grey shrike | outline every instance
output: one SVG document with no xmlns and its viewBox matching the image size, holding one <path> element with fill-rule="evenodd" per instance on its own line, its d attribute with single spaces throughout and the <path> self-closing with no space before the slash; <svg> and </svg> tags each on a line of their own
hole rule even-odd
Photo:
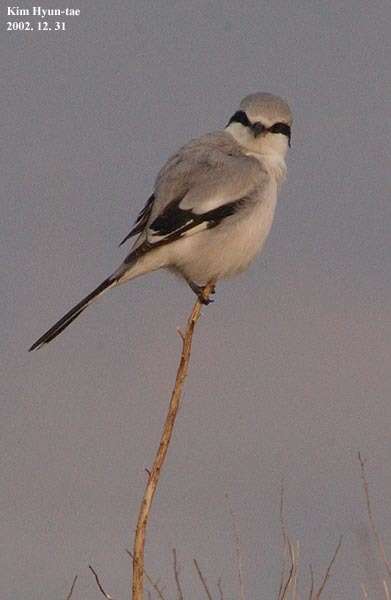
<svg viewBox="0 0 391 600">
<path fill-rule="evenodd" d="M 255 93 L 244 98 L 237 112 L 232 116 L 224 130 L 210 133 L 189 142 L 170 158 L 158 174 L 152 194 L 138 216 L 133 228 L 121 243 L 136 235 L 130 251 L 120 267 L 54 325 L 31 346 L 30 350 L 37 349 L 56 337 L 94 301 L 107 290 L 151 271 L 164 268 L 182 276 L 202 301 L 207 303 L 202 290 L 207 283 L 215 284 L 219 279 L 229 277 L 246 269 L 263 245 L 270 231 L 276 205 L 278 188 L 286 173 L 285 155 L 290 144 L 292 116 L 289 106 L 279 97 L 266 93 Z"/>
</svg>

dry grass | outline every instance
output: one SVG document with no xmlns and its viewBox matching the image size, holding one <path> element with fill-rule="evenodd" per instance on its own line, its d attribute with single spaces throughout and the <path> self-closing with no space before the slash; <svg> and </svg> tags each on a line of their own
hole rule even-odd
<svg viewBox="0 0 391 600">
<path fill-rule="evenodd" d="M 341 535 L 330 562 L 316 584 L 314 573 L 311 565 L 309 565 L 309 582 L 306 590 L 299 590 L 300 548 L 298 541 L 293 542 L 290 535 L 284 512 L 284 489 L 281 485 L 280 502 L 280 525 L 282 534 L 283 546 L 281 573 L 279 586 L 274 600 L 319 600 L 325 590 L 338 556 L 342 543 Z M 193 559 L 194 572 L 199 582 L 199 597 L 208 600 L 226 600 L 234 598 L 241 600 L 253 600 L 253 598 L 246 598 L 244 588 L 242 551 L 237 518 L 232 508 L 229 504 L 229 512 L 232 518 L 239 588 L 238 593 L 229 592 L 225 594 L 221 578 L 211 586 L 197 559 Z M 384 574 L 381 580 L 381 587 L 384 600 L 391 600 L 391 570 L 385 547 L 376 525 L 364 460 L 359 453 L 360 471 L 368 520 L 375 543 L 379 561 L 383 568 Z M 173 572 L 173 578 L 176 592 L 175 600 L 191 600 L 191 596 L 184 590 L 180 575 L 181 571 L 179 564 L 177 552 L 174 548 L 172 552 Z M 147 599 L 174 600 L 174 596 L 166 595 L 162 586 L 144 570 L 143 574 L 148 582 L 150 588 L 146 593 Z M 115 600 L 105 589 L 96 571 L 90 566 L 98 588 L 102 595 L 108 600 Z M 374 600 L 365 583 L 357 584 L 362 600 Z M 70 600 L 74 593 L 77 579 L 76 575 L 66 599 Z M 127 549 L 128 555 L 133 559 L 132 553 Z"/>
<path fill-rule="evenodd" d="M 151 470 L 147 470 L 148 480 L 142 500 L 136 530 L 133 553 L 127 550 L 133 565 L 133 574 L 131 596 L 132 600 L 144 600 L 144 577 L 152 588 L 147 591 L 148 599 L 158 598 L 162 600 L 169 600 L 160 584 L 146 572 L 144 564 L 144 553 L 146 530 L 150 511 L 172 435 L 176 417 L 179 410 L 183 385 L 188 371 L 194 329 L 201 313 L 202 303 L 198 300 L 195 304 L 187 322 L 185 334 L 179 331 L 182 341 L 182 350 L 175 383 L 157 452 Z M 300 546 L 298 541 L 292 542 L 286 522 L 284 511 L 284 489 L 282 484 L 280 498 L 280 523 L 283 545 L 281 572 L 279 585 L 275 600 L 319 600 L 322 595 L 331 576 L 332 571 L 342 544 L 341 536 L 330 561 L 321 578 L 316 585 L 313 567 L 309 565 L 310 582 L 306 592 L 299 591 Z M 365 468 L 365 462 L 359 453 L 358 456 L 369 524 L 375 543 L 379 560 L 383 568 L 384 575 L 381 581 L 385 600 L 391 600 L 391 564 L 387 556 L 384 544 L 376 526 Z M 229 503 L 229 511 L 232 519 L 236 560 L 236 567 L 238 582 L 238 593 L 233 596 L 239 600 L 254 600 L 246 598 L 243 571 L 242 549 L 236 516 Z M 206 600 L 226 600 L 221 577 L 212 589 L 198 561 L 193 558 L 193 563 L 200 586 L 200 592 Z M 176 600 L 186 600 L 191 597 L 183 590 L 177 553 L 173 548 L 173 575 L 176 592 Z M 99 591 L 108 600 L 115 600 L 105 589 L 96 571 L 89 565 Z M 361 596 L 363 600 L 372 600 L 366 585 L 361 583 Z M 71 600 L 74 594 L 77 580 L 75 575 L 66 600 Z M 210 284 L 205 288 L 205 298 L 208 298 L 214 285 Z"/>
<path fill-rule="evenodd" d="M 382 585 L 384 593 L 384 600 L 390 600 L 391 574 L 391 565 L 387 556 L 383 541 L 379 533 L 375 522 L 370 495 L 368 482 L 365 467 L 365 461 L 359 452 L 358 454 L 358 458 L 360 465 L 362 484 L 366 503 L 366 507 L 372 535 L 373 535 L 378 553 L 378 557 L 384 571 L 384 576 L 382 580 Z M 365 584 L 361 584 L 362 597 L 366 600 L 371 600 Z"/>
<path fill-rule="evenodd" d="M 280 522 L 283 539 L 283 552 L 282 569 L 279 588 L 277 596 L 277 600 L 300 600 L 298 589 L 299 557 L 299 542 L 292 543 L 286 524 L 284 512 L 284 488 L 282 483 L 280 497 Z M 308 594 L 304 597 L 310 600 L 319 600 L 330 576 L 332 568 L 334 564 L 342 544 L 342 536 L 341 536 L 330 562 L 320 583 L 315 590 L 314 572 L 311 565 L 309 565 L 310 577 L 310 588 Z"/>
</svg>

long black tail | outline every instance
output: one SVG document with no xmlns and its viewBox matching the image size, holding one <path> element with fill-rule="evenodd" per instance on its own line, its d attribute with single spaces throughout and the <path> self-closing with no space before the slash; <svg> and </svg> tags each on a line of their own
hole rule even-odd
<svg viewBox="0 0 391 600">
<path fill-rule="evenodd" d="M 76 305 L 33 344 L 29 349 L 29 352 L 39 348 L 48 343 L 56 337 L 82 313 L 88 305 L 92 302 L 101 294 L 110 287 L 116 284 L 117 280 L 113 277 L 109 277 L 87 296 Z"/>
</svg>

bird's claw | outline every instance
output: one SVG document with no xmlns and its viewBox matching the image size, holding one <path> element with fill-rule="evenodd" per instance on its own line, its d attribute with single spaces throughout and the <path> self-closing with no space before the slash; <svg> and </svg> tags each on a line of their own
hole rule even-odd
<svg viewBox="0 0 391 600">
<path fill-rule="evenodd" d="M 209 298 L 204 295 L 204 290 L 202 290 L 198 296 L 198 298 L 201 303 L 206 306 L 214 302 L 214 299 Z M 215 292 L 210 292 L 213 293 Z"/>
<path fill-rule="evenodd" d="M 199 300 L 203 305 L 207 305 L 215 301 L 209 297 L 210 294 L 215 294 L 216 289 L 214 284 L 209 284 L 201 286 L 192 281 L 188 281 L 189 285 L 193 291 L 197 296 Z M 206 290 L 209 286 L 208 297 L 206 294 Z"/>
</svg>

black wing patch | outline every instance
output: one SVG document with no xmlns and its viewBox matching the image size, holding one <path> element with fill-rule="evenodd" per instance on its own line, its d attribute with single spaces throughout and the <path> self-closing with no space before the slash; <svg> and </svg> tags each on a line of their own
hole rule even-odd
<svg viewBox="0 0 391 600">
<path fill-rule="evenodd" d="M 230 202 L 211 210 L 201 214 L 194 213 L 192 210 L 184 210 L 179 207 L 179 204 L 183 198 L 181 195 L 181 198 L 174 200 L 166 206 L 165 210 L 150 224 L 148 230 L 149 234 L 147 239 L 139 246 L 132 251 L 125 259 L 125 264 L 132 263 L 144 254 L 155 248 L 172 242 L 186 235 L 186 233 L 200 226 L 204 229 L 208 229 L 216 227 L 226 218 L 236 213 L 245 203 L 248 198 L 245 197 L 235 201 Z M 135 230 L 141 231 L 150 215 L 151 207 L 148 210 L 148 216 L 140 216 L 140 225 L 136 221 L 136 226 L 125 239 L 131 236 Z M 143 225 L 141 228 L 141 221 L 143 221 Z"/>
<path fill-rule="evenodd" d="M 149 227 L 149 231 L 152 231 L 152 236 L 159 236 L 157 240 L 149 239 L 145 241 L 125 258 L 125 264 L 132 263 L 144 254 L 155 248 L 172 242 L 182 237 L 189 231 L 200 225 L 205 224 L 205 229 L 216 227 L 223 219 L 234 214 L 245 203 L 246 198 L 231 202 L 201 214 L 194 213 L 190 210 L 186 210 L 180 209 L 178 205 L 181 199 L 170 203 L 159 217 L 156 218 Z"/>
<path fill-rule="evenodd" d="M 142 231 L 146 225 L 150 216 L 155 198 L 154 194 L 152 194 L 147 201 L 144 207 L 140 212 L 136 220 L 135 225 L 125 238 L 120 242 L 119 246 L 125 243 L 128 239 Z"/>
<path fill-rule="evenodd" d="M 160 215 L 150 224 L 149 229 L 152 233 L 152 236 L 164 237 L 165 242 L 172 241 L 180 237 L 190 230 L 204 223 L 206 228 L 212 228 L 216 226 L 225 218 L 234 214 L 244 202 L 244 198 L 239 200 L 230 202 L 211 210 L 201 214 L 194 213 L 192 210 L 184 210 L 179 207 L 179 201 L 175 200 L 168 205 L 161 215 Z M 149 243 L 154 243 L 152 238 Z M 158 243 L 162 240 L 157 240 Z"/>
</svg>

